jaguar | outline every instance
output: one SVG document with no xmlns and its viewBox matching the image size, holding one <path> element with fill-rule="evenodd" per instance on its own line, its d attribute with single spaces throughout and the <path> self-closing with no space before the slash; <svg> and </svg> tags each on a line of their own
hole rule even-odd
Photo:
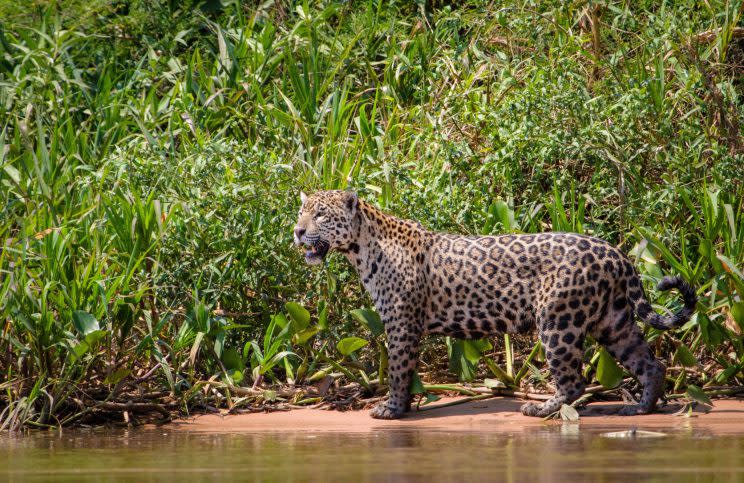
<svg viewBox="0 0 744 483">
<path fill-rule="evenodd" d="M 417 222 L 393 217 L 363 200 L 355 192 L 335 190 L 300 195 L 301 206 L 294 232 L 294 244 L 303 247 L 306 264 L 320 265 L 331 251 L 341 252 L 355 268 L 385 326 L 389 357 L 389 397 L 371 410 L 371 417 L 383 419 L 401 418 L 410 407 L 409 385 L 416 367 L 421 337 L 426 334 L 442 334 L 463 339 L 482 338 L 501 333 L 524 333 L 537 330 L 556 390 L 547 402 L 527 402 L 520 407 L 524 415 L 544 417 L 577 400 L 584 393 L 585 381 L 581 374 L 585 339 L 588 335 L 598 342 L 636 378 L 643 388 L 639 403 L 625 404 L 619 413 L 627 415 L 651 413 L 664 392 L 665 366 L 655 358 L 634 316 L 653 328 L 664 330 L 681 326 L 692 317 L 697 301 L 696 291 L 679 276 L 665 277 L 658 283 L 658 290 L 678 289 L 684 302 L 676 313 L 661 316 L 652 309 L 633 263 L 621 250 L 598 238 L 570 233 L 507 234 L 494 236 L 468 236 L 430 231 Z"/>
</svg>

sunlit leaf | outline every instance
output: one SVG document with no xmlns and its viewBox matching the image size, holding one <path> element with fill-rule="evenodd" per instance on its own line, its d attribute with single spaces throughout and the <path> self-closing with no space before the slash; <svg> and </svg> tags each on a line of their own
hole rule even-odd
<svg viewBox="0 0 744 483">
<path fill-rule="evenodd" d="M 320 327 L 310 327 L 306 329 L 293 335 L 292 339 L 292 343 L 296 345 L 305 345 L 308 341 L 311 338 L 315 335 L 320 331 Z"/>
<path fill-rule="evenodd" d="M 107 336 L 107 332 L 104 330 L 94 330 L 86 335 L 84 339 L 87 344 L 92 347 L 95 347 L 97 343 Z"/>
<path fill-rule="evenodd" d="M 484 352 L 492 349 L 492 345 L 488 339 L 480 339 L 478 340 L 466 340 L 462 341 L 463 345 L 463 352 L 465 356 L 471 363 L 476 364 L 480 361 Z"/>
<path fill-rule="evenodd" d="M 371 331 L 374 337 L 378 337 L 384 333 L 384 326 L 379 316 L 376 311 L 368 309 L 357 309 L 350 312 L 353 317 Z"/>
<path fill-rule="evenodd" d="M 244 372 L 240 369 L 228 369 L 227 374 L 227 375 L 234 385 L 235 384 L 239 384 L 243 381 L 244 377 Z"/>
<path fill-rule="evenodd" d="M 743 332 L 744 330 L 744 301 L 738 301 L 731 306 L 730 311 L 732 317 L 740 327 Z"/>
<path fill-rule="evenodd" d="M 441 396 L 437 394 L 429 392 L 425 393 L 425 398 L 422 404 L 422 405 L 426 405 L 440 400 Z"/>
<path fill-rule="evenodd" d="M 610 389 L 618 386 L 622 380 L 623 376 L 623 371 L 612 357 L 604 348 L 600 348 L 600 355 L 597 367 L 596 375 L 597 379 L 603 387 Z"/>
<path fill-rule="evenodd" d="M 295 325 L 295 331 L 298 332 L 307 328 L 310 322 L 311 317 L 309 311 L 299 304 L 294 302 L 288 302 L 285 304 L 285 308 L 289 314 L 292 321 Z"/>
<path fill-rule="evenodd" d="M 697 366 L 698 362 L 694 355 L 690 351 L 685 344 L 680 344 L 677 349 L 674 355 L 674 361 L 675 361 L 686 367 L 692 367 Z"/>
<path fill-rule="evenodd" d="M 329 309 L 328 304 L 324 303 L 321 308 L 318 315 L 318 328 L 321 330 L 328 330 L 328 313 Z"/>
<path fill-rule="evenodd" d="M 579 415 L 575 408 L 569 405 L 563 404 L 560 409 L 559 412 L 561 419 L 565 421 L 579 421 Z"/>
<path fill-rule="evenodd" d="M 415 395 L 427 393 L 426 392 L 424 385 L 419 376 L 417 371 L 414 372 L 409 385 L 409 390 L 410 394 Z"/>
<path fill-rule="evenodd" d="M 75 310 L 72 314 L 73 325 L 79 333 L 83 335 L 87 335 L 92 332 L 100 329 L 98 321 L 93 315 L 87 312 L 83 311 Z"/>
<path fill-rule="evenodd" d="M 710 398 L 702 389 L 695 385 L 690 384 L 687 388 L 686 395 L 690 398 L 698 402 L 709 405 L 712 405 L 712 402 Z"/>
<path fill-rule="evenodd" d="M 497 379 L 486 378 L 485 380 L 484 378 L 484 386 L 489 389 L 495 389 L 506 388 L 506 384 L 503 382 Z"/>
<path fill-rule="evenodd" d="M 72 357 L 73 361 L 78 360 L 89 351 L 90 347 L 86 342 L 82 342 L 77 344 L 72 347 Z"/>
<path fill-rule="evenodd" d="M 337 349 L 343 356 L 347 356 L 359 349 L 367 345 L 369 341 L 356 337 L 348 337 L 340 340 L 337 344 Z"/>
</svg>

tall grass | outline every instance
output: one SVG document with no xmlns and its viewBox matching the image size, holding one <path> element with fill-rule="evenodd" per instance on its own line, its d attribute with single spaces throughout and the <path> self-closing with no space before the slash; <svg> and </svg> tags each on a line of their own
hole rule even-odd
<svg viewBox="0 0 744 483">
<path fill-rule="evenodd" d="M 677 299 L 653 292 L 654 281 L 667 273 L 680 273 L 698 287 L 701 300 L 697 316 L 682 329 L 664 334 L 648 330 L 660 357 L 668 359 L 676 389 L 690 384 L 741 384 L 744 350 L 739 337 L 744 321 L 744 234 L 742 126 L 741 38 L 734 35 L 742 12 L 742 2 L 600 2 L 592 11 L 580 3 L 514 1 L 498 6 L 475 0 L 456 5 L 440 3 L 369 2 L 284 2 L 202 8 L 171 3 L 126 2 L 126 8 L 102 3 L 42 9 L 0 1 L 8 23 L 0 25 L 0 308 L 1 426 L 69 424 L 99 412 L 137 391 L 166 391 L 174 404 L 203 402 L 204 381 L 214 378 L 232 386 L 269 380 L 297 382 L 332 374 L 368 385 L 386 361 L 378 333 L 358 326 L 350 311 L 369 303 L 347 264 L 333 257 L 324 271 L 308 271 L 290 246 L 299 190 L 352 188 L 384 208 L 436 229 L 472 233 L 576 231 L 606 238 L 634 254 L 659 310 L 673 310 Z M 514 385 L 541 356 L 530 343 L 507 340 L 505 358 L 489 364 L 491 371 Z M 448 345 L 469 356 L 458 376 L 476 377 L 481 351 L 500 351 L 501 344 Z M 289 300 L 303 303 L 313 315 L 278 318 Z M 446 351 L 443 344 L 431 341 L 424 362 L 433 363 Z M 358 348 L 349 336 L 374 337 L 377 343 Z M 591 376 L 602 359 L 588 348 Z M 540 381 L 540 367 L 533 366 L 533 381 Z"/>
</svg>

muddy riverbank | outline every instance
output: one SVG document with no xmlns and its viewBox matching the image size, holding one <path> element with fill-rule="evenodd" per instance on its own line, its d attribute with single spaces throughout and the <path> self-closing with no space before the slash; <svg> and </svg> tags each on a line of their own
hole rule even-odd
<svg viewBox="0 0 744 483">
<path fill-rule="evenodd" d="M 414 410 L 403 419 L 391 421 L 375 420 L 368 415 L 368 411 L 336 411 L 313 409 L 227 415 L 200 415 L 175 421 L 170 426 L 181 431 L 215 432 L 296 431 L 328 431 L 365 432 L 389 428 L 412 429 L 439 429 L 457 431 L 518 431 L 560 423 L 524 416 L 518 410 L 523 401 L 512 398 L 496 398 L 436 408 L 436 406 L 453 402 L 458 398 L 445 398 L 421 411 Z M 618 403 L 594 403 L 579 411 L 580 417 L 578 424 L 584 427 L 615 429 L 619 430 L 636 428 L 658 431 L 681 431 L 689 429 L 699 429 L 711 434 L 744 434 L 744 399 L 714 399 L 714 406 L 707 412 L 698 407 L 691 412 L 680 412 L 684 405 L 677 403 L 667 404 L 654 414 L 635 416 L 620 416 L 614 413 L 622 406 Z"/>
</svg>

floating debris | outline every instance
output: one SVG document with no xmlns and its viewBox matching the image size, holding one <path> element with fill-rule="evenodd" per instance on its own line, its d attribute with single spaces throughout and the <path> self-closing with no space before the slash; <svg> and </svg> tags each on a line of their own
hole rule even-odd
<svg viewBox="0 0 744 483">
<path fill-rule="evenodd" d="M 629 430 L 624 431 L 601 433 L 601 436 L 609 438 L 647 438 L 664 437 L 669 435 L 659 432 L 640 430 L 634 428 Z"/>
</svg>

